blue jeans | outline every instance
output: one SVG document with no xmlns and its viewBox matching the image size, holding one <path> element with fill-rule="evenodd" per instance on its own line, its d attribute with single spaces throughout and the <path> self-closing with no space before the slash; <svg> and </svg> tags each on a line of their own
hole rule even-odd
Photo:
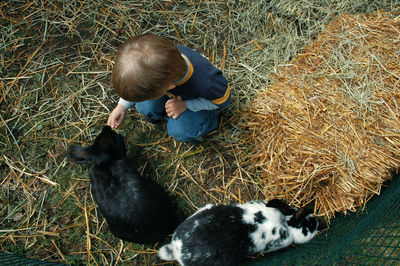
<svg viewBox="0 0 400 266">
<path fill-rule="evenodd" d="M 215 110 L 205 110 L 194 112 L 186 109 L 176 120 L 170 117 L 168 119 L 167 126 L 168 134 L 179 141 L 186 142 L 195 141 L 196 138 L 204 135 L 217 128 L 217 116 Z M 136 103 L 137 110 L 145 116 L 148 120 L 153 121 L 159 120 L 166 116 L 165 104 L 169 98 L 164 96 L 155 100 L 150 100 Z"/>
</svg>

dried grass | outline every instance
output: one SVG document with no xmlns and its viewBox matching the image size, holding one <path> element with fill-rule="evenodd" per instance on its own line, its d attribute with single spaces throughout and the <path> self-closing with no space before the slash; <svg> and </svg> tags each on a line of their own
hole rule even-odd
<svg viewBox="0 0 400 266">
<path fill-rule="evenodd" d="M 374 11 L 378 8 L 392 10 L 398 1 L 320 0 L 299 1 L 293 4 L 293 0 L 251 1 L 110 1 L 89 0 L 85 1 L 3 1 L 0 5 L 0 152 L 0 248 L 4 251 L 55 262 L 104 265 L 113 264 L 147 265 L 157 263 L 154 255 L 157 245 L 151 247 L 122 242 L 111 235 L 104 219 L 97 210 L 90 191 L 87 168 L 66 164 L 65 151 L 68 146 L 89 144 L 98 133 L 118 98 L 109 84 L 109 76 L 116 50 L 125 39 L 149 31 L 172 39 L 178 43 L 189 46 L 201 52 L 222 69 L 230 82 L 235 101 L 220 115 L 220 128 L 200 147 L 175 142 L 166 136 L 165 128 L 148 125 L 135 111 L 130 112 L 119 132 L 127 137 L 129 155 L 134 159 L 140 171 L 163 185 L 178 199 L 177 204 L 189 214 L 207 202 L 224 203 L 263 198 L 264 187 L 255 170 L 242 162 L 244 152 L 240 148 L 239 135 L 240 129 L 235 118 L 243 106 L 271 80 L 269 76 L 281 63 L 287 63 L 337 15 L 344 12 L 357 13 Z"/>
<path fill-rule="evenodd" d="M 275 197 L 283 198 L 298 207 L 315 201 L 315 212 L 330 219 L 336 212 L 352 210 L 364 205 L 373 194 L 379 194 L 382 182 L 391 177 L 391 171 L 400 166 L 400 37 L 400 17 L 394 18 L 389 14 L 379 12 L 366 16 L 343 15 L 330 24 L 319 37 L 289 64 L 283 66 L 273 75 L 274 82 L 256 97 L 245 113 L 243 125 L 246 130 L 244 142 L 254 147 L 254 151 L 247 158 L 260 170 L 266 198 Z"/>
</svg>

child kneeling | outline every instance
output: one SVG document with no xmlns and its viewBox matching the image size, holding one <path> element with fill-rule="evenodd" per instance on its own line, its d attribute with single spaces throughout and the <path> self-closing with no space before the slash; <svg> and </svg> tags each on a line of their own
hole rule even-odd
<svg viewBox="0 0 400 266">
<path fill-rule="evenodd" d="M 118 127 L 122 122 L 127 110 L 135 105 L 138 111 L 144 115 L 149 122 L 156 122 L 166 116 L 168 117 L 167 128 L 168 134 L 179 141 L 196 143 L 203 140 L 203 136 L 217 128 L 217 119 L 216 110 L 227 106 L 231 100 L 231 93 L 226 79 L 220 70 L 215 67 L 203 56 L 197 52 L 184 46 L 174 44 L 168 39 L 152 34 L 144 34 L 128 40 L 118 50 L 116 62 L 112 70 L 111 83 L 120 97 L 118 104 L 110 114 L 107 124 L 114 128 Z"/>
</svg>

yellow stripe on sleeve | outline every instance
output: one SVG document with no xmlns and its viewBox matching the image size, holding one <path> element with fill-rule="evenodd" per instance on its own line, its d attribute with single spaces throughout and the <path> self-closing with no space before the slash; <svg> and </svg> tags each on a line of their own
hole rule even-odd
<svg viewBox="0 0 400 266">
<path fill-rule="evenodd" d="M 223 97 L 213 100 L 212 99 L 212 103 L 219 105 L 220 104 L 224 103 L 229 97 L 230 93 L 230 89 L 229 85 L 228 85 L 227 89 Z"/>
</svg>

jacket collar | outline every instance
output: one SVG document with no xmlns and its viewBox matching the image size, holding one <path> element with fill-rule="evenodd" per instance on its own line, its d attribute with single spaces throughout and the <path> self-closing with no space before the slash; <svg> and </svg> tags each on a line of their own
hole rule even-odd
<svg viewBox="0 0 400 266">
<path fill-rule="evenodd" d="M 187 57 L 183 54 L 181 54 L 185 61 L 187 66 L 187 70 L 184 76 L 179 80 L 173 83 L 177 86 L 179 86 L 183 84 L 189 80 L 193 73 L 193 66 L 192 64 Z"/>
</svg>

